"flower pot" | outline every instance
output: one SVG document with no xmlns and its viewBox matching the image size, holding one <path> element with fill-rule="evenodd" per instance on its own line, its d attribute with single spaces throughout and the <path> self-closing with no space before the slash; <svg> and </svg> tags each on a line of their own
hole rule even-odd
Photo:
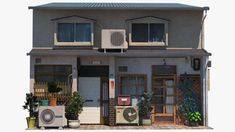
<svg viewBox="0 0 235 132">
<path fill-rule="evenodd" d="M 152 119 L 142 119 L 142 125 L 144 126 L 148 126 L 152 125 L 151 120 Z"/>
<path fill-rule="evenodd" d="M 80 127 L 80 120 L 68 120 L 68 126 L 71 128 L 76 128 Z"/>
<path fill-rule="evenodd" d="M 28 128 L 35 128 L 36 126 L 36 117 L 26 117 L 27 123 Z"/>
<path fill-rule="evenodd" d="M 49 101 L 50 106 L 57 106 L 57 98 L 50 98 Z"/>
<path fill-rule="evenodd" d="M 39 105 L 44 106 L 48 106 L 49 105 L 48 100 L 41 100 L 40 102 L 42 103 Z"/>
<path fill-rule="evenodd" d="M 189 122 L 189 126 L 196 127 L 200 126 L 199 125 L 199 122 L 195 122 L 191 121 Z"/>
</svg>

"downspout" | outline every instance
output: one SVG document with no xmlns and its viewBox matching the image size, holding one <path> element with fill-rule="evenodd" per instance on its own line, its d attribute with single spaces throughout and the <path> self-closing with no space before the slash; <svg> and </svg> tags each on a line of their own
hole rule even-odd
<svg viewBox="0 0 235 132">
<path fill-rule="evenodd" d="M 204 10 L 202 11 L 205 11 L 204 15 L 202 19 L 201 26 L 201 47 L 203 50 L 204 46 L 204 23 L 205 19 L 207 16 L 207 10 L 209 10 L 209 7 L 204 7 Z"/>
<path fill-rule="evenodd" d="M 208 102 L 207 95 L 208 97 L 207 81 L 208 81 L 207 78 L 207 64 L 205 64 L 203 63 L 204 66 L 202 66 L 203 68 L 202 67 L 203 73 L 202 71 L 203 76 L 202 76 L 202 80 L 203 86 L 202 84 L 203 90 L 203 99 L 204 97 L 203 104 L 203 125 L 208 126 L 208 110 L 207 106 L 208 108 L 207 104 L 208 106 L 207 100 Z M 205 11 L 202 21 L 201 26 L 201 49 L 204 49 L 204 22 L 207 15 L 207 10 L 209 10 L 209 7 L 204 7 L 204 11 Z M 203 62 L 207 63 L 208 58 L 205 59 L 203 56 Z M 205 77 L 205 81 L 203 78 L 203 77 Z"/>
</svg>

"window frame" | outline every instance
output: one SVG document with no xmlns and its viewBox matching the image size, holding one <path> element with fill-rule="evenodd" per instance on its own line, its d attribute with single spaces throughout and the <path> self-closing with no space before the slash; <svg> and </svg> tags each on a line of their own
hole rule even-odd
<svg viewBox="0 0 235 132">
<path fill-rule="evenodd" d="M 140 18 L 132 20 L 129 21 L 129 29 L 128 27 L 129 33 L 128 35 L 129 39 L 129 46 L 168 46 L 168 27 L 169 21 L 162 19 L 154 17 L 142 17 L 144 18 Z M 164 24 L 164 41 L 166 42 L 150 42 L 152 41 L 144 42 L 133 42 L 132 39 L 132 24 L 148 24 L 148 31 L 150 27 L 149 25 L 152 24 Z M 148 36 L 149 38 L 149 33 Z"/>
<path fill-rule="evenodd" d="M 123 95 L 120 93 L 122 93 L 121 78 L 124 77 L 130 78 L 131 77 L 136 77 L 134 78 L 143 77 L 144 79 L 144 92 L 147 92 L 147 75 L 145 74 L 119 74 L 119 80 L 118 91 L 118 95 Z M 136 95 L 130 95 L 133 96 L 140 96 L 138 95 L 134 94 Z"/>
<path fill-rule="evenodd" d="M 37 76 L 52 76 L 53 80 L 53 81 L 58 82 L 56 81 L 55 80 L 55 76 L 67 76 L 65 75 L 69 76 L 65 73 L 61 74 L 62 73 L 57 73 L 55 72 L 56 68 L 56 67 L 61 66 L 70 67 L 71 71 L 70 70 L 71 73 L 68 75 L 72 74 L 72 69 L 72 65 L 67 64 L 69 65 L 56 65 L 50 64 L 52 65 L 45 64 L 47 65 L 42 64 L 44 65 L 34 65 L 34 78 L 36 82 L 39 82 L 37 78 L 39 77 Z M 37 67 L 51 67 L 52 69 L 52 73 L 37 73 Z M 67 79 L 66 82 L 64 83 L 67 83 Z"/>
<path fill-rule="evenodd" d="M 57 19 L 54 23 L 54 45 L 57 46 L 93 46 L 94 44 L 94 21 L 89 19 L 81 18 L 75 17 L 77 18 L 71 17 L 73 18 L 69 18 L 58 20 Z M 77 41 L 71 42 L 59 42 L 57 37 L 58 31 L 58 24 L 61 23 L 70 23 L 74 24 L 79 23 L 77 24 L 82 23 L 89 23 L 91 27 L 91 41 L 89 42 L 81 42 L 83 41 L 79 42 L 80 41 L 76 42 Z M 75 31 L 75 26 L 74 29 Z"/>
</svg>

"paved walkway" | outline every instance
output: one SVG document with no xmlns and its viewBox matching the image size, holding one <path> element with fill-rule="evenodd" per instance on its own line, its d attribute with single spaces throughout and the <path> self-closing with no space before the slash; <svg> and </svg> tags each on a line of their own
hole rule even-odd
<svg viewBox="0 0 235 132">
<path fill-rule="evenodd" d="M 135 129 L 141 130 L 150 129 L 154 130 L 155 128 L 155 130 L 160 129 L 173 129 L 171 130 L 178 129 L 212 129 L 211 127 L 201 126 L 196 127 L 192 127 L 181 125 L 173 125 L 165 124 L 167 125 L 159 124 L 161 125 L 157 124 L 155 124 L 151 126 L 115 126 L 99 125 L 81 125 L 79 128 L 75 129 L 68 128 L 64 128 L 64 130 L 71 130 L 69 129 L 74 130 L 137 130 Z M 34 128 L 32 129 L 26 129 L 29 130 L 39 130 L 39 128 Z M 57 128 L 45 128 L 50 130 L 53 129 L 59 129 Z"/>
<path fill-rule="evenodd" d="M 182 125 L 172 125 L 166 124 L 168 125 L 161 125 L 163 124 L 159 125 L 155 124 L 151 126 L 115 126 L 99 125 L 82 125 L 77 129 L 84 130 L 98 130 L 102 129 L 107 130 L 112 129 L 116 130 L 125 129 L 212 129 L 212 128 L 204 126 L 194 127 L 190 127 Z"/>
</svg>

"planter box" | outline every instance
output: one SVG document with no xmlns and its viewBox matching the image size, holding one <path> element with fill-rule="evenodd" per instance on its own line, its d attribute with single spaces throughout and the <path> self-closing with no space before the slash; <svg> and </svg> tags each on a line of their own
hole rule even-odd
<svg viewBox="0 0 235 132">
<path fill-rule="evenodd" d="M 142 125 L 144 126 L 148 126 L 152 125 L 151 120 L 152 119 L 142 119 Z"/>
</svg>

